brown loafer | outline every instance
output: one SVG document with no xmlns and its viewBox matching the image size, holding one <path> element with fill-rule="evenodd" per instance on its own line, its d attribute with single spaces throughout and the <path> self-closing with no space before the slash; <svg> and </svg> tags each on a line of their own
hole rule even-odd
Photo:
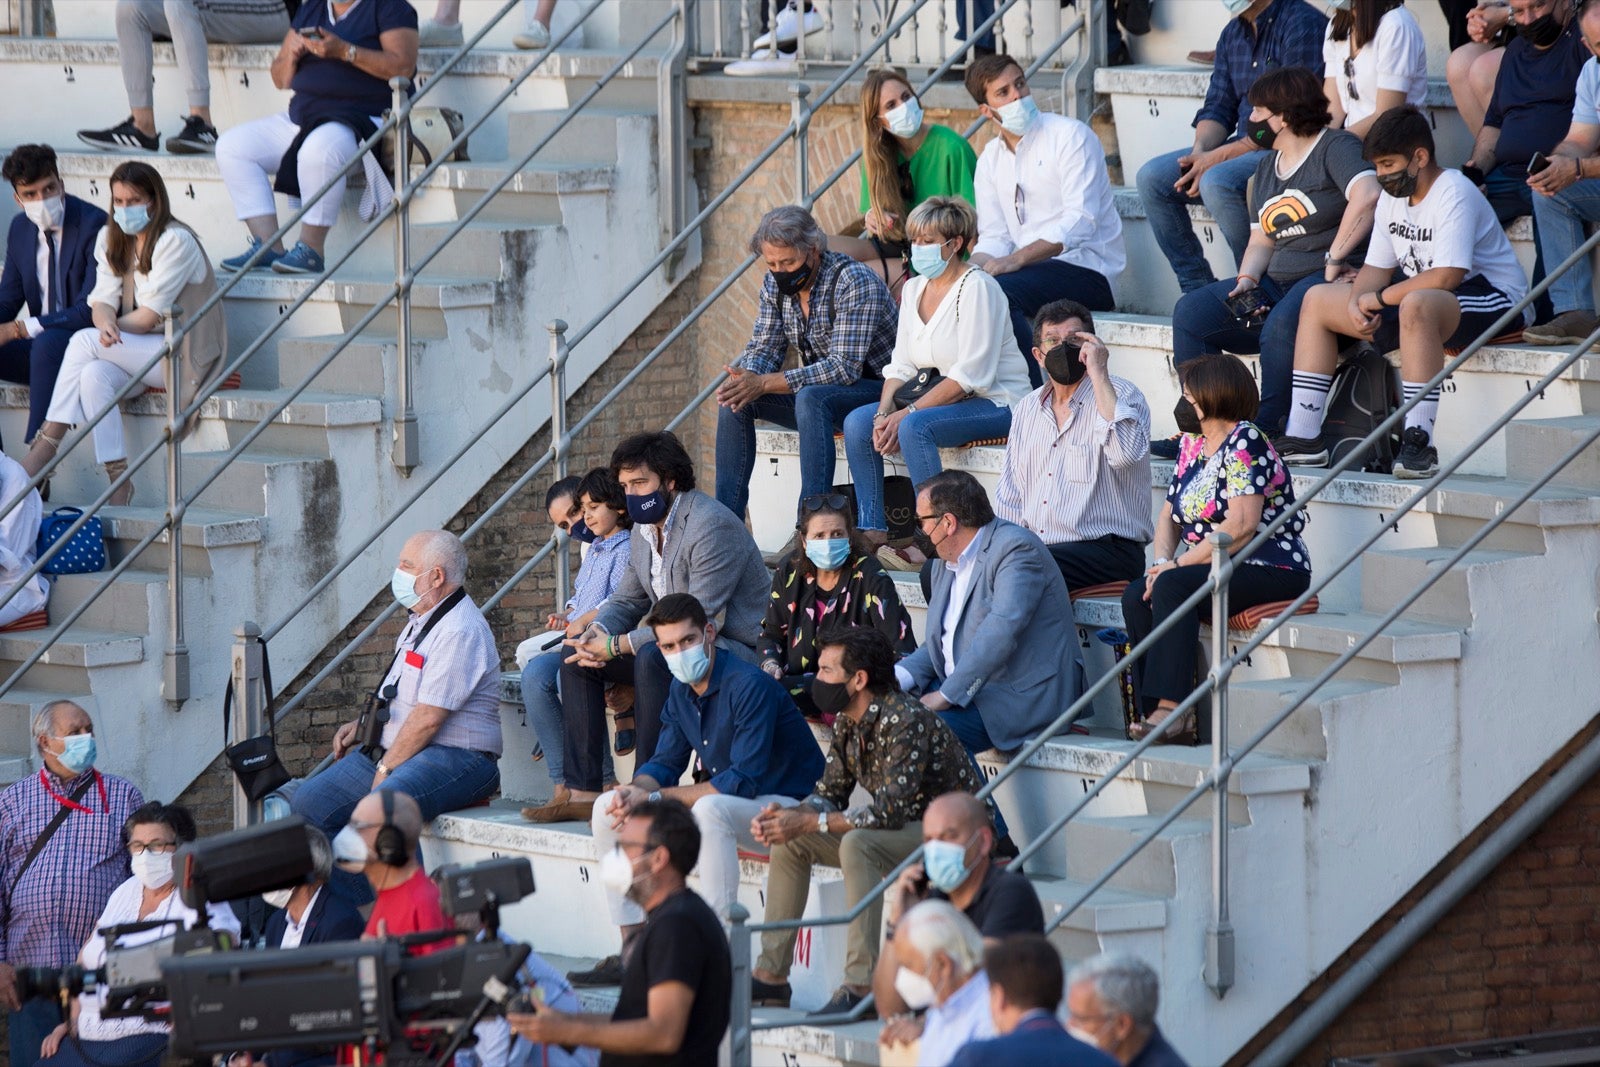
<svg viewBox="0 0 1600 1067">
<path fill-rule="evenodd" d="M 529 822 L 543 824 L 572 821 L 589 822 L 592 815 L 593 800 L 581 801 L 573 801 L 571 790 L 567 785 L 556 786 L 550 801 L 538 807 L 526 807 L 520 810 L 522 817 Z"/>
</svg>

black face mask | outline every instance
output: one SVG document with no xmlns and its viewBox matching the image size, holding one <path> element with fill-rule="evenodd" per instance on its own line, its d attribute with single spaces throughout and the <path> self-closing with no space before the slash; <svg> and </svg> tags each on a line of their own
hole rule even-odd
<svg viewBox="0 0 1600 1067">
<path fill-rule="evenodd" d="M 1408 167 L 1398 171 L 1377 177 L 1378 183 L 1383 192 L 1398 198 L 1407 199 L 1414 194 L 1418 186 L 1419 174 L 1411 172 Z"/>
<path fill-rule="evenodd" d="M 1253 145 L 1258 148 L 1269 149 L 1273 147 L 1277 134 L 1271 127 L 1267 118 L 1259 121 L 1253 119 L 1246 119 L 1245 137 Z"/>
<path fill-rule="evenodd" d="M 1199 417 L 1193 406 L 1187 398 L 1180 397 L 1173 410 L 1174 419 L 1180 432 L 1187 434 L 1198 434 L 1203 433 Z"/>
<path fill-rule="evenodd" d="M 814 677 L 810 690 L 813 703 L 821 714 L 836 716 L 843 713 L 852 699 L 844 683 L 829 683 Z"/>
<path fill-rule="evenodd" d="M 1558 21 L 1548 12 L 1527 23 L 1518 25 L 1517 32 L 1524 39 L 1537 48 L 1544 49 L 1553 45 L 1560 37 L 1566 25 Z"/>
<path fill-rule="evenodd" d="M 1064 341 L 1049 350 L 1044 357 L 1044 368 L 1048 376 L 1054 381 L 1063 385 L 1074 385 L 1084 377 L 1087 369 L 1081 358 L 1081 346 L 1077 343 Z"/>
<path fill-rule="evenodd" d="M 770 271 L 771 275 L 779 292 L 783 295 L 792 297 L 798 295 L 811 279 L 813 272 L 813 266 L 808 262 L 797 269 L 790 271 Z"/>
</svg>

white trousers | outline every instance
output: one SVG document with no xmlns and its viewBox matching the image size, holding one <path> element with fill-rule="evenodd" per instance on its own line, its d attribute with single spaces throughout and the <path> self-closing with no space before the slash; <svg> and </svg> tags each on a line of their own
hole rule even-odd
<svg viewBox="0 0 1600 1067">
<path fill-rule="evenodd" d="M 702 895 L 720 919 L 726 921 L 727 911 L 736 898 L 739 882 L 739 848 L 765 855 L 768 849 L 754 839 L 751 829 L 752 820 L 771 802 L 790 808 L 798 803 L 798 799 L 775 795 L 765 795 L 749 799 L 721 794 L 712 794 L 699 798 L 691 808 L 702 837 L 698 865 Z M 608 810 L 614 793 L 606 792 L 594 804 L 591 826 L 601 857 L 610 851 L 618 839 Z M 647 916 L 638 904 L 608 889 L 607 901 L 612 921 L 618 926 L 641 925 Z"/>
<path fill-rule="evenodd" d="M 141 334 L 123 333 L 121 343 L 107 347 L 101 344 L 97 328 L 87 328 L 77 332 L 69 341 L 55 385 L 46 417 L 48 421 L 71 425 L 83 424 L 99 412 L 113 406 L 113 396 L 165 345 L 164 333 Z M 97 463 L 127 458 L 121 411 L 113 410 L 95 426 L 92 432 Z M 162 387 L 164 383 L 164 361 L 160 361 L 142 378 L 145 387 Z"/>
<path fill-rule="evenodd" d="M 227 130 L 220 135 L 215 150 L 216 162 L 239 220 L 277 215 L 271 178 L 300 129 L 285 113 L 251 121 Z M 308 195 L 322 188 L 355 155 L 358 143 L 353 131 L 342 123 L 328 122 L 312 130 L 297 155 L 299 188 Z M 301 221 L 310 226 L 331 227 L 336 222 L 347 183 L 342 176 L 328 193 L 314 204 Z M 290 197 L 291 208 L 298 208 L 301 200 Z"/>
</svg>

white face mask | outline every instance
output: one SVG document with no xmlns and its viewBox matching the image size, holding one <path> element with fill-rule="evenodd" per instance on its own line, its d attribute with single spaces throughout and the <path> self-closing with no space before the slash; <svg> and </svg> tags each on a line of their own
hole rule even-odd
<svg viewBox="0 0 1600 1067">
<path fill-rule="evenodd" d="M 620 849 L 614 849 L 603 856 L 600 862 L 599 877 L 604 888 L 625 896 L 633 886 L 634 878 L 632 863 Z"/>
<path fill-rule="evenodd" d="M 145 887 L 152 890 L 163 888 L 173 881 L 173 854 L 146 851 L 131 857 L 132 872 Z"/>
<path fill-rule="evenodd" d="M 923 1010 L 933 1005 L 936 999 L 936 990 L 929 978 L 910 970 L 901 965 L 897 971 L 894 982 L 894 988 L 906 1005 L 913 1010 Z"/>
<path fill-rule="evenodd" d="M 914 96 L 899 106 L 888 111 L 884 116 L 886 127 L 892 135 L 903 138 L 910 138 L 922 127 L 924 117 L 922 107 Z"/>
<path fill-rule="evenodd" d="M 281 909 L 286 908 L 294 891 L 293 887 L 265 892 L 261 894 L 263 900 L 270 908 Z"/>
<path fill-rule="evenodd" d="M 372 858 L 371 851 L 358 831 L 347 825 L 339 831 L 331 843 L 335 864 L 341 868 L 352 873 L 361 873 Z"/>
<path fill-rule="evenodd" d="M 52 230 L 61 228 L 64 218 L 64 196 L 56 195 L 22 203 L 22 208 L 28 220 L 41 230 Z"/>
</svg>

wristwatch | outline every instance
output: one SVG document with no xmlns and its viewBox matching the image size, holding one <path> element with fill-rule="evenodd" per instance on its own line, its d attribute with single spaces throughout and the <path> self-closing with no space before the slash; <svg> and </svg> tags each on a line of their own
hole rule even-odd
<svg viewBox="0 0 1600 1067">
<path fill-rule="evenodd" d="M 818 832 L 824 834 L 829 833 L 829 821 L 827 812 L 818 812 Z"/>
<path fill-rule="evenodd" d="M 390 769 L 381 761 L 376 764 L 376 770 L 387 778 L 391 773 Z"/>
<path fill-rule="evenodd" d="M 659 803 L 662 799 L 662 793 L 659 789 L 650 792 L 647 796 L 647 800 L 651 803 Z"/>
</svg>

